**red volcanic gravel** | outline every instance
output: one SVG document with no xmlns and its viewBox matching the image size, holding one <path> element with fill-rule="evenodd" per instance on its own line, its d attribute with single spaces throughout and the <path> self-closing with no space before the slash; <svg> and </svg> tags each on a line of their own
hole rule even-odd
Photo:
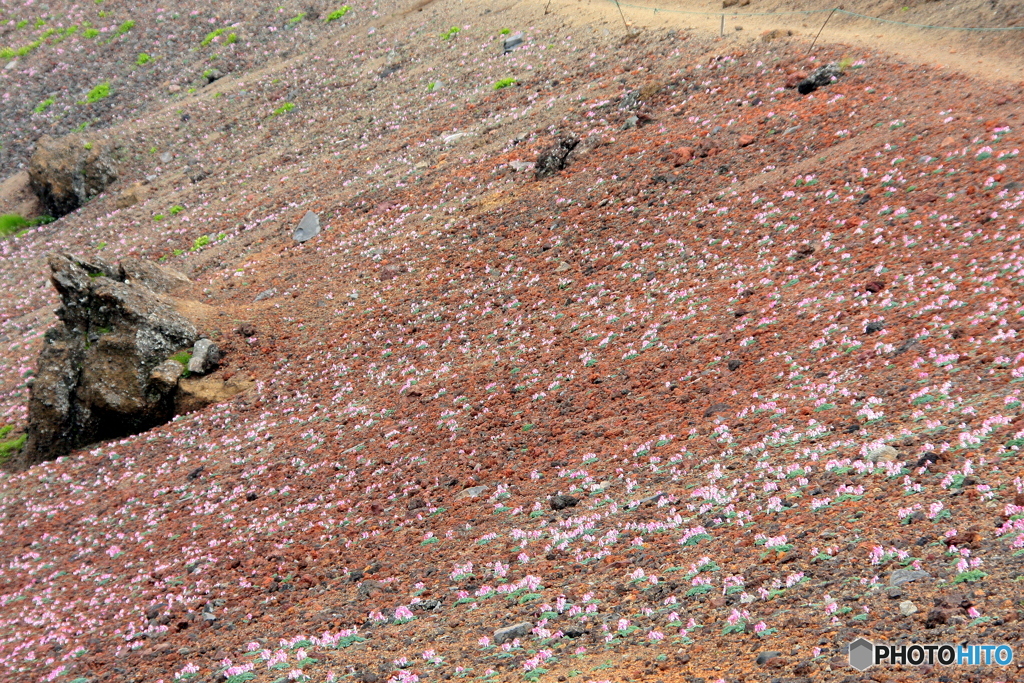
<svg viewBox="0 0 1024 683">
<path fill-rule="evenodd" d="M 496 13 L 465 18 L 437 5 L 380 22 L 362 6 L 308 51 L 258 71 L 238 73 L 96 135 L 126 147 L 119 183 L 74 214 L 0 243 L 0 423 L 24 429 L 30 377 L 57 299 L 44 271 L 47 251 L 158 259 L 189 274 L 215 312 L 207 332 L 227 354 L 218 376 L 255 378 L 255 390 L 150 431 L 0 478 L 0 679 L 7 681 L 554 681 L 860 681 L 843 650 L 852 640 L 1020 644 L 1021 556 L 1024 551 L 1024 351 L 1024 199 L 1020 89 L 865 51 L 782 39 L 739 46 L 691 32 L 648 31 L 629 41 L 536 12 L 520 30 Z M 1021 680 L 1017 662 L 1005 667 L 879 666 L 874 681 Z M 803 97 L 786 84 L 848 54 L 840 80 Z M 530 164 L 563 140 L 576 140 L 562 171 L 538 181 Z M 290 233 L 307 210 L 318 212 L 324 231 L 302 245 Z M 117 210 L 117 198 L 137 181 L 150 189 L 145 202 Z M 505 27 L 526 33 L 525 45 L 502 56 Z M 900 569 L 925 572 L 897 586 Z"/>
</svg>

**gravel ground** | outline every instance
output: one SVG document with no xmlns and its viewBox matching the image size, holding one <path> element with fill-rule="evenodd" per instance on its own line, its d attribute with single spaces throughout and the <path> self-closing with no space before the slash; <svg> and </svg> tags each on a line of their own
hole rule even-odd
<svg viewBox="0 0 1024 683">
<path fill-rule="evenodd" d="M 434 3 L 409 11 L 354 5 L 341 26 L 308 17 L 285 28 L 305 8 L 239 8 L 175 29 L 182 56 L 134 68 L 140 36 L 165 35 L 155 7 L 122 36 L 101 47 L 78 33 L 25 59 L 50 60 L 60 46 L 123 52 L 88 63 L 58 112 L 101 76 L 126 97 L 82 106 L 107 108 L 84 134 L 123 145 L 122 179 L 72 215 L 0 243 L 0 421 L 22 430 L 33 363 L 57 300 L 42 267 L 47 251 L 159 259 L 194 278 L 223 323 L 206 331 L 228 354 L 217 376 L 251 375 L 257 388 L 221 406 L 0 479 L 0 669 L 9 681 L 565 681 L 862 681 L 842 649 L 852 641 L 1019 643 L 1024 532 L 1022 290 L 1024 228 L 1019 87 L 860 48 L 827 43 L 808 56 L 804 36 L 739 42 L 683 29 L 647 29 L 630 39 L 556 8 Z M 867 672 L 875 681 L 1021 680 L 1017 663 L 1004 667 L 880 666 Z M 204 51 L 187 52 L 216 27 L 241 22 L 237 43 L 217 47 L 229 75 L 201 88 Z M 838 81 L 802 97 L 792 86 L 830 61 L 844 66 Z M 564 169 L 538 180 L 530 166 L 555 147 L 571 148 Z M 3 133 L 10 160 L 25 158 L 15 139 L 31 127 L 22 106 Z M 308 209 L 318 213 L 325 232 L 300 246 L 290 232 Z M 103 3 L 80 11 L 120 26 L 126 6 Z M 115 203 L 134 183 L 145 183 L 147 200 L 118 210 Z M 525 45 L 502 55 L 503 29 L 524 32 Z M 524 622 L 518 638 L 497 644 L 496 630 Z M 897 587 L 900 568 L 928 573 Z M 56 86 L 15 96 L 34 103 Z"/>
</svg>

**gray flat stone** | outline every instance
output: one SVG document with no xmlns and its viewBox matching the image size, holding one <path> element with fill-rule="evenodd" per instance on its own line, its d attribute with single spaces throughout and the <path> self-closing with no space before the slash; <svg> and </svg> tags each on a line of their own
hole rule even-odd
<svg viewBox="0 0 1024 683">
<path fill-rule="evenodd" d="M 493 640 L 495 645 L 499 645 L 527 635 L 530 633 L 533 627 L 533 622 L 525 621 L 510 626 L 499 629 L 494 632 Z"/>
<path fill-rule="evenodd" d="M 463 490 L 456 495 L 455 499 L 475 498 L 481 496 L 489 487 L 485 485 L 474 486 Z"/>
<path fill-rule="evenodd" d="M 889 586 L 899 586 L 909 582 L 915 581 L 919 579 L 932 578 L 928 572 L 910 569 L 897 569 L 890 575 L 889 582 Z"/>
<path fill-rule="evenodd" d="M 190 373 L 202 375 L 208 373 L 217 368 L 222 355 L 217 345 L 208 339 L 200 338 L 194 345 L 192 355 L 188 363 L 188 369 Z"/>
<path fill-rule="evenodd" d="M 507 54 L 524 43 L 524 38 L 523 33 L 519 32 L 506 38 L 503 44 L 503 52 Z"/>
<path fill-rule="evenodd" d="M 293 232 L 293 239 L 298 242 L 305 242 L 320 234 L 321 230 L 318 214 L 308 210 Z"/>
<path fill-rule="evenodd" d="M 917 612 L 918 610 L 916 606 L 912 601 L 907 600 L 900 602 L 899 607 L 900 613 L 905 616 L 909 616 Z"/>
</svg>

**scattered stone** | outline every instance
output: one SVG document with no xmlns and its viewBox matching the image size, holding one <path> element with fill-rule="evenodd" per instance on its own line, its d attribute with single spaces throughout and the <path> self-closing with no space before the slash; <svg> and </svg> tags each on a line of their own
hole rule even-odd
<svg viewBox="0 0 1024 683">
<path fill-rule="evenodd" d="M 906 600 L 899 603 L 899 609 L 900 613 L 904 616 L 911 616 L 919 610 L 912 601 Z"/>
<path fill-rule="evenodd" d="M 127 276 L 126 269 L 138 273 L 147 269 L 126 259 L 120 267 L 98 259 L 87 260 L 56 252 L 48 257 L 52 283 L 63 303 L 56 313 L 60 323 L 46 332 L 29 403 L 28 439 L 19 464 L 25 467 L 66 454 L 73 449 L 99 441 L 139 433 L 169 420 L 175 413 L 171 365 L 163 367 L 152 382 L 153 371 L 179 349 L 191 347 L 198 335 L 194 324 L 175 310 L 175 300 L 160 294 Z"/>
<path fill-rule="evenodd" d="M 251 337 L 256 336 L 257 332 L 256 328 L 252 325 L 248 323 L 243 323 L 236 329 L 236 333 L 241 336 L 248 338 Z"/>
<path fill-rule="evenodd" d="M 885 326 L 883 322 L 871 322 L 866 325 L 865 330 L 865 334 L 872 334 L 883 330 Z"/>
<path fill-rule="evenodd" d="M 413 511 L 427 507 L 427 503 L 420 497 L 416 497 L 409 500 L 407 506 L 408 511 Z"/>
<path fill-rule="evenodd" d="M 731 409 L 730 405 L 723 403 L 714 403 L 705 411 L 703 415 L 705 418 L 709 418 L 713 416 L 717 413 L 723 412 Z"/>
<path fill-rule="evenodd" d="M 925 622 L 925 627 L 929 629 L 934 628 L 939 625 L 945 625 L 949 620 L 949 614 L 941 609 L 935 608 L 930 611 L 927 616 Z"/>
<path fill-rule="evenodd" d="M 738 147 L 743 148 L 751 145 L 756 141 L 756 137 L 754 135 L 746 134 L 739 137 L 738 142 Z"/>
<path fill-rule="evenodd" d="M 262 301 L 270 298 L 277 294 L 277 288 L 270 288 L 272 289 L 265 290 L 259 294 L 254 298 L 254 302 Z"/>
<path fill-rule="evenodd" d="M 760 37 L 763 42 L 770 42 L 779 38 L 792 36 L 793 32 L 791 30 L 774 29 L 763 32 Z"/>
<path fill-rule="evenodd" d="M 897 569 L 890 574 L 889 583 L 890 586 L 900 586 L 906 583 L 932 577 L 929 573 L 925 571 L 909 569 Z"/>
<path fill-rule="evenodd" d="M 636 127 L 639 120 L 636 115 L 632 115 L 627 118 L 622 127 L 623 130 L 628 130 Z"/>
<path fill-rule="evenodd" d="M 361 599 L 365 600 L 383 592 L 385 587 L 381 582 L 372 579 L 368 579 L 359 584 L 357 591 L 357 596 Z"/>
<path fill-rule="evenodd" d="M 690 161 L 694 155 L 694 149 L 691 147 L 680 147 L 671 152 L 673 166 L 678 167 Z"/>
<path fill-rule="evenodd" d="M 224 75 L 219 69 L 213 68 L 205 71 L 203 75 L 207 80 L 208 85 L 224 77 Z"/>
<path fill-rule="evenodd" d="M 540 155 L 536 163 L 535 179 L 541 179 L 546 178 L 558 172 L 566 167 L 569 154 L 573 151 L 579 143 L 579 139 L 572 137 L 566 137 L 560 139 L 547 151 Z"/>
<path fill-rule="evenodd" d="M 865 284 L 864 288 L 866 292 L 873 293 L 877 293 L 881 291 L 886 287 L 885 283 L 881 281 L 875 280 L 876 281 L 871 281 Z"/>
<path fill-rule="evenodd" d="M 455 500 L 470 498 L 475 498 L 481 496 L 489 487 L 485 485 L 478 485 L 464 490 L 455 495 Z"/>
<path fill-rule="evenodd" d="M 785 87 L 788 89 L 792 89 L 797 88 L 799 84 L 807 78 L 807 73 L 804 71 L 795 71 L 788 74 L 785 83 Z"/>
<path fill-rule="evenodd" d="M 210 173 L 201 167 L 197 167 L 193 169 L 187 168 L 186 171 L 190 181 L 194 184 L 198 183 L 210 176 Z"/>
<path fill-rule="evenodd" d="M 899 459 L 899 453 L 896 449 L 889 445 L 882 445 L 868 451 L 866 456 L 869 461 L 874 463 L 881 462 L 897 462 Z"/>
<path fill-rule="evenodd" d="M 149 194 L 148 188 L 144 185 L 140 183 L 136 183 L 121 193 L 117 198 L 114 205 L 119 209 L 123 209 L 145 202 Z"/>
<path fill-rule="evenodd" d="M 730 371 L 734 371 L 738 369 L 743 365 L 743 361 L 736 359 L 732 359 L 728 361 L 727 366 Z"/>
<path fill-rule="evenodd" d="M 518 32 L 506 38 L 503 43 L 503 54 L 507 54 L 524 43 L 524 36 L 522 32 Z"/>
<path fill-rule="evenodd" d="M 73 212 L 103 190 L 117 179 L 118 173 L 113 159 L 114 145 L 102 141 L 86 139 L 78 135 L 70 135 L 58 140 L 44 134 L 38 141 L 29 163 L 29 177 L 31 186 L 48 215 L 58 218 Z"/>
<path fill-rule="evenodd" d="M 618 109 L 625 111 L 630 111 L 637 108 L 641 97 L 639 88 L 628 92 L 619 105 Z"/>
<path fill-rule="evenodd" d="M 463 139 L 472 135 L 472 133 L 466 132 L 461 132 L 449 135 L 443 138 L 443 144 L 447 146 L 451 145 Z"/>
<path fill-rule="evenodd" d="M 903 592 L 899 586 L 891 586 L 886 589 L 886 594 L 888 598 L 893 600 L 901 598 L 903 596 Z"/>
<path fill-rule="evenodd" d="M 151 389 L 163 393 L 171 393 L 176 387 L 179 379 L 183 373 L 185 368 L 179 361 L 172 359 L 168 359 L 154 368 L 151 372 L 149 378 L 149 385 Z"/>
<path fill-rule="evenodd" d="M 193 348 L 192 355 L 188 363 L 188 371 L 193 374 L 204 375 L 209 373 L 217 368 L 222 357 L 222 353 L 217 345 L 209 339 L 202 338 L 197 340 Z"/>
<path fill-rule="evenodd" d="M 722 5 L 723 9 L 724 9 L 736 6 L 743 7 L 748 6 L 752 0 L 723 0 Z"/>
<path fill-rule="evenodd" d="M 564 261 L 560 261 L 558 266 L 555 269 L 555 273 L 562 273 L 571 270 L 572 266 Z"/>
<path fill-rule="evenodd" d="M 210 405 L 224 402 L 253 387 L 256 383 L 242 375 L 235 375 L 226 380 L 211 376 L 195 378 L 183 378 L 179 380 L 177 393 L 174 398 L 174 414 L 186 414 L 200 410 Z"/>
<path fill-rule="evenodd" d="M 161 162 L 166 164 L 171 162 L 173 158 L 173 154 L 169 151 L 161 154 L 159 158 Z"/>
<path fill-rule="evenodd" d="M 579 502 L 579 498 L 570 495 L 556 494 L 550 498 L 549 504 L 553 510 L 560 510 L 576 506 Z"/>
<path fill-rule="evenodd" d="M 837 80 L 842 74 L 842 72 L 837 64 L 831 63 L 818 68 L 814 71 L 806 78 L 797 84 L 797 89 L 800 94 L 804 95 L 808 94 L 821 87 L 829 85 Z"/>
<path fill-rule="evenodd" d="M 354 674 L 355 680 L 359 683 L 380 683 L 382 677 L 368 669 L 362 669 Z"/>
<path fill-rule="evenodd" d="M 534 169 L 537 165 L 533 162 L 528 162 L 515 160 L 509 162 L 509 166 L 516 172 L 520 172 Z"/>
<path fill-rule="evenodd" d="M 380 280 L 384 281 L 392 279 L 396 277 L 400 274 L 408 272 L 407 267 L 403 264 L 388 264 L 383 266 L 378 276 Z"/>
<path fill-rule="evenodd" d="M 320 234 L 321 230 L 319 218 L 317 214 L 312 211 L 307 211 L 295 229 L 292 236 L 295 241 L 302 243 L 307 241 Z"/>
<path fill-rule="evenodd" d="M 513 625 L 499 629 L 494 632 L 493 639 L 495 645 L 501 645 L 506 642 L 510 642 L 517 638 L 523 637 L 529 634 L 533 627 L 533 623 L 528 621 L 524 621 Z"/>
<path fill-rule="evenodd" d="M 649 100 L 660 92 L 666 87 L 665 83 L 658 81 L 652 81 L 642 86 L 639 90 L 639 94 L 642 101 L 647 101 Z"/>
<path fill-rule="evenodd" d="M 777 651 L 766 651 L 760 653 L 755 660 L 757 664 L 762 666 L 768 663 L 772 659 L 781 655 L 781 653 Z"/>
</svg>

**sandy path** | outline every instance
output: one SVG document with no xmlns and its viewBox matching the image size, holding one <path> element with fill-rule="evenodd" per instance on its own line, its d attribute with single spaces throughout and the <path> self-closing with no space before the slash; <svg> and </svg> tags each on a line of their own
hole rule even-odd
<svg viewBox="0 0 1024 683">
<path fill-rule="evenodd" d="M 784 3 L 755 3 L 723 10 L 721 2 L 693 0 L 632 0 L 621 5 L 621 13 L 612 0 L 536 0 L 495 6 L 489 3 L 495 12 L 508 11 L 510 15 L 525 20 L 544 9 L 564 16 L 568 25 L 588 24 L 603 32 L 624 34 L 623 17 L 633 29 L 646 30 L 694 29 L 722 35 L 722 40 L 740 46 L 759 40 L 765 31 L 793 32 L 787 39 L 809 44 L 825 22 L 829 5 L 822 3 L 823 12 L 807 13 L 808 4 Z M 817 43 L 843 44 L 902 55 L 911 62 L 948 68 L 994 81 L 1017 82 L 1024 80 L 1024 26 L 1011 31 L 987 32 L 956 30 L 918 29 L 836 13 L 827 23 Z M 896 13 L 870 0 L 844 4 L 845 9 L 870 16 L 929 25 L 996 26 L 1014 23 L 992 13 L 978 3 L 956 3 L 956 8 L 949 7 L 950 3 L 928 3 Z M 1010 15 L 1024 16 L 1024 10 L 1018 4 L 1010 9 Z"/>
</svg>

